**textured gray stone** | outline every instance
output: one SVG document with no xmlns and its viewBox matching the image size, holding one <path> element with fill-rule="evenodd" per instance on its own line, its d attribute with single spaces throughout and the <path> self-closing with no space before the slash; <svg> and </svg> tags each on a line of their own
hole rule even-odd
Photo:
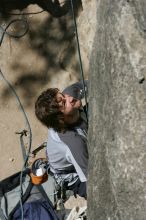
<svg viewBox="0 0 146 220">
<path fill-rule="evenodd" d="M 98 0 L 97 9 L 97 26 L 90 64 L 90 73 L 89 77 L 90 81 L 90 95 L 89 142 L 89 148 L 90 160 L 89 164 L 88 197 L 88 216 L 90 220 L 146 220 L 146 125 L 146 34 L 146 0 L 131 0 L 127 1 L 121 0 L 117 1 L 113 0 Z"/>
</svg>

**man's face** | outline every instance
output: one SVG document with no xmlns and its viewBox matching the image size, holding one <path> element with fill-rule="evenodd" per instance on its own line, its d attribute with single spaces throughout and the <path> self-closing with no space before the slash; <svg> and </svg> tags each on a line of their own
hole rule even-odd
<svg viewBox="0 0 146 220">
<path fill-rule="evenodd" d="M 74 98 L 73 97 L 66 94 L 61 94 L 63 93 L 58 92 L 57 97 L 57 101 L 60 107 L 61 112 L 65 113 L 64 114 L 64 115 L 68 115 L 75 114 L 81 106 L 81 101 Z"/>
</svg>

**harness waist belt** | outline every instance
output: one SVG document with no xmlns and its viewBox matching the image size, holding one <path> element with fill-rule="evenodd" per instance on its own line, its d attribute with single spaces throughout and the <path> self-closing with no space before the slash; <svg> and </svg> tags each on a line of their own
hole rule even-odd
<svg viewBox="0 0 146 220">
<path fill-rule="evenodd" d="M 65 174 L 76 173 L 76 171 L 74 167 L 75 166 L 69 166 L 71 167 L 66 167 L 66 168 L 61 170 L 60 168 L 60 170 L 56 169 L 53 171 L 55 172 L 53 172 L 50 170 L 52 173 L 53 174 Z"/>
</svg>

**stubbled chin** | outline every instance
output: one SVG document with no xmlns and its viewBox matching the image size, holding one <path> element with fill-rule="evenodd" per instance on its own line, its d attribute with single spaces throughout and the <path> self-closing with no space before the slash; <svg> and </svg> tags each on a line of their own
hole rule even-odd
<svg viewBox="0 0 146 220">
<path fill-rule="evenodd" d="M 79 110 L 78 109 L 74 109 L 74 111 L 70 112 L 70 113 L 65 115 L 64 118 L 64 119 L 67 124 L 71 124 L 77 122 L 80 116 Z"/>
</svg>

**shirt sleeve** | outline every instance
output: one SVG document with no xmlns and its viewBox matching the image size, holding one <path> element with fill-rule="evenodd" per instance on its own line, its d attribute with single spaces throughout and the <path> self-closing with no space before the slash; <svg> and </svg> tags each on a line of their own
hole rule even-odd
<svg viewBox="0 0 146 220">
<path fill-rule="evenodd" d="M 71 85 L 64 89 L 62 93 L 65 94 L 67 94 L 75 98 L 76 99 L 82 100 L 80 99 L 84 98 L 85 94 L 84 93 L 84 89 L 83 82 L 81 81 L 79 82 L 77 82 Z M 88 80 L 85 80 L 85 91 L 88 96 Z"/>
</svg>

